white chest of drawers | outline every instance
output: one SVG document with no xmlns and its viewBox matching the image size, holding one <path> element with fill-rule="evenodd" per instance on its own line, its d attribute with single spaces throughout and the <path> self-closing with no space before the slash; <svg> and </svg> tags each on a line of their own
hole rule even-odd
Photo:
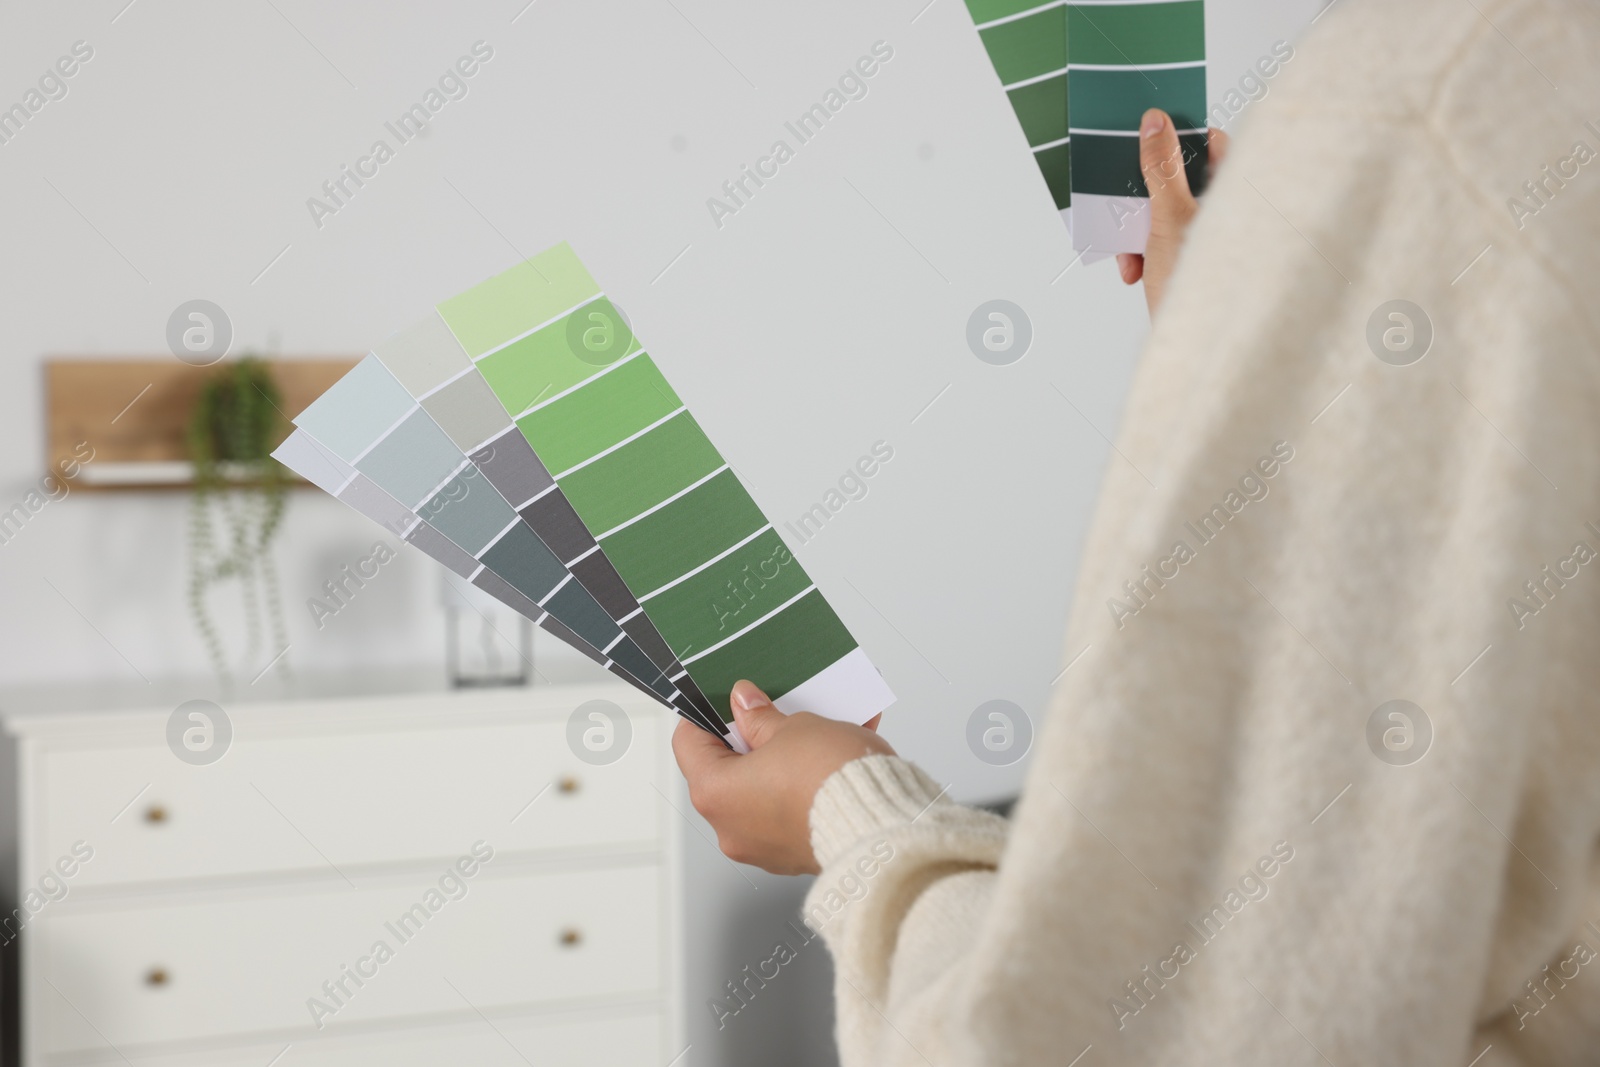
<svg viewBox="0 0 1600 1067">
<path fill-rule="evenodd" d="M 0 966 L 5 967 L 5 1062 L 32 1067 L 137 1063 L 142 1067 L 405 1067 L 427 1064 L 660 1067 L 682 1053 L 680 816 L 668 746 L 672 717 L 625 687 L 598 685 L 225 705 L 233 736 L 223 757 L 205 766 L 184 762 L 167 744 L 172 704 L 146 711 L 59 712 L 6 703 L 0 838 Z M 633 736 L 623 757 L 600 767 L 578 758 L 568 743 L 568 718 L 579 705 L 600 698 L 624 709 Z"/>
</svg>

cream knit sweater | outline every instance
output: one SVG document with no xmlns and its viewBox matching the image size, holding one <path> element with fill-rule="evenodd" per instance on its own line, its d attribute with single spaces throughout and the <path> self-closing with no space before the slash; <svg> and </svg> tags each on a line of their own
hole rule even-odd
<svg viewBox="0 0 1600 1067">
<path fill-rule="evenodd" d="M 1113 459 L 1083 562 L 1065 653 L 1088 650 L 1059 683 L 1011 823 L 937 798 L 942 787 L 900 759 L 873 757 L 846 766 L 817 795 L 810 822 L 822 873 L 808 901 L 837 960 L 838 1037 L 845 1065 L 1224 1064 L 1444 1067 L 1600 1063 L 1600 559 L 1600 157 L 1600 5 L 1590 0 L 1337 0 L 1258 103 L 1198 218 L 1140 367 L 1118 444 L 1130 463 Z M 1395 298 L 1420 304 L 1433 324 L 1431 350 L 1409 366 L 1379 360 L 1367 341 L 1369 316 Z M 1433 734 L 1424 757 L 1421 718 L 1368 720 L 1397 698 L 1420 707 Z"/>
</svg>

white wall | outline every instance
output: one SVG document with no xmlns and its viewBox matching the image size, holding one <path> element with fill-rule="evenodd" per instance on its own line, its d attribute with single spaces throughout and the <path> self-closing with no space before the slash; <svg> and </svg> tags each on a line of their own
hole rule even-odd
<svg viewBox="0 0 1600 1067">
<path fill-rule="evenodd" d="M 0 16 L 0 104 L 16 100 L 73 41 L 88 40 L 95 56 L 0 154 L 0 304 L 6 329 L 0 360 L 0 508 L 19 498 L 44 467 L 40 359 L 48 353 L 161 354 L 167 317 L 179 302 L 204 296 L 230 313 L 241 349 L 274 346 L 286 354 L 357 353 L 446 297 L 563 238 L 572 241 L 779 527 L 820 499 L 853 460 L 884 439 L 895 457 L 799 556 L 901 696 L 883 732 L 962 798 L 997 796 L 1016 787 L 1021 767 L 988 768 L 966 750 L 965 720 L 981 701 L 1006 697 L 1038 717 L 1061 664 L 1060 634 L 1084 529 L 1145 327 L 1142 295 L 1119 285 L 1111 263 L 1059 273 L 1074 257 L 958 0 L 756 5 L 719 0 L 481 4 L 138 1 L 6 6 Z M 204 673 L 204 657 L 184 608 L 186 502 L 178 494 L 76 495 L 49 505 L 0 554 L 0 683 L 70 676 L 127 678 Z M 336 502 L 296 492 L 278 551 L 298 671 L 440 660 L 443 640 L 433 564 L 411 552 L 318 633 L 303 605 L 323 579 L 371 545 L 374 531 Z M 736 1062 L 740 1039 L 711 1033 L 703 1006 L 733 963 L 766 955 L 778 918 L 719 924 L 795 891 L 763 879 L 755 892 L 691 834 L 699 906 L 690 999 L 700 1063 Z M 478 39 L 495 49 L 469 90 L 319 229 L 305 201 L 356 157 Z M 715 226 L 705 201 L 759 155 L 879 39 L 895 54 L 853 101 L 735 216 Z M 1208 24 L 1212 97 L 1220 97 L 1276 39 L 1296 35 L 1318 0 L 1212 0 Z M 995 296 L 1023 305 L 1036 330 L 1029 356 L 1005 369 L 979 363 L 963 342 L 968 314 Z"/>
</svg>

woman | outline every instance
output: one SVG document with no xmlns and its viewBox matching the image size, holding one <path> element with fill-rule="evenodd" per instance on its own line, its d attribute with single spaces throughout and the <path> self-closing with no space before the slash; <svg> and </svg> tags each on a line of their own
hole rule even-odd
<svg viewBox="0 0 1600 1067">
<path fill-rule="evenodd" d="M 844 1064 L 1556 1064 L 1595 1062 L 1600 1039 L 1600 909 L 1594 866 L 1600 829 L 1600 562 L 1600 66 L 1600 5 L 1580 0 L 1341 0 L 1273 84 L 1198 212 L 1183 183 L 1172 125 L 1156 112 L 1141 137 L 1154 226 L 1146 259 L 1122 262 L 1125 280 L 1143 278 L 1155 322 L 1117 444 L 1132 463 L 1111 466 L 1084 559 L 1065 649 L 1084 656 L 1061 679 L 1012 822 L 959 806 L 870 730 L 776 711 L 752 685 L 735 690 L 735 714 L 754 751 L 738 757 L 682 726 L 674 744 L 694 799 L 732 858 L 781 872 L 821 871 L 807 904 L 837 959 L 838 1042 Z"/>
</svg>

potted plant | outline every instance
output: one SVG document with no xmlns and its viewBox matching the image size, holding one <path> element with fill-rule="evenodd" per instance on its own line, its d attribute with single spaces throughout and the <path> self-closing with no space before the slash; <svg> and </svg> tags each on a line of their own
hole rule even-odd
<svg viewBox="0 0 1600 1067">
<path fill-rule="evenodd" d="M 287 422 L 280 410 L 280 395 L 263 360 L 248 355 L 227 363 L 202 387 L 187 427 L 187 445 L 194 472 L 190 534 L 190 574 L 188 596 L 193 617 L 221 684 L 229 687 L 232 676 L 224 642 L 208 606 L 208 592 L 224 582 L 237 581 L 244 606 L 245 640 L 238 662 L 261 663 L 263 630 L 270 630 L 273 661 L 282 677 L 289 677 L 286 629 L 277 576 L 268 547 L 281 526 L 285 502 L 286 472 L 270 455 Z"/>
</svg>

